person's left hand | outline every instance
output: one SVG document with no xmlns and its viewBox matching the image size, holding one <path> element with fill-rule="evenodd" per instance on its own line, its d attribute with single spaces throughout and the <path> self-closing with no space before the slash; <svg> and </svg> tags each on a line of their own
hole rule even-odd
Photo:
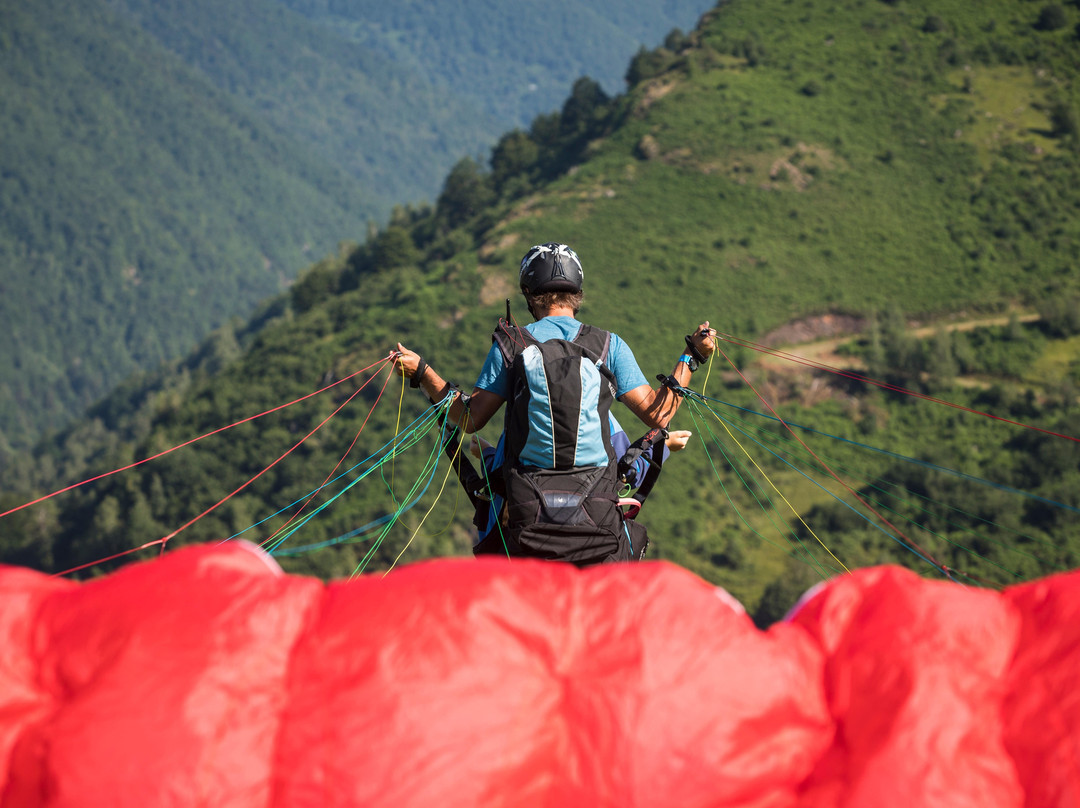
<svg viewBox="0 0 1080 808">
<path fill-rule="evenodd" d="M 670 452 L 676 452 L 685 448 L 689 440 L 692 436 L 692 432 L 685 430 L 678 430 L 674 431 L 670 431 L 665 444 Z"/>
<path fill-rule="evenodd" d="M 470 452 L 475 458 L 482 461 L 483 459 L 483 451 L 491 447 L 491 443 L 478 435 L 473 435 L 473 436 L 470 442 Z"/>
<path fill-rule="evenodd" d="M 707 359 L 712 355 L 716 348 L 715 337 L 717 333 L 716 330 L 711 328 L 708 321 L 699 325 L 690 336 L 695 348 L 698 350 L 701 355 Z"/>
</svg>

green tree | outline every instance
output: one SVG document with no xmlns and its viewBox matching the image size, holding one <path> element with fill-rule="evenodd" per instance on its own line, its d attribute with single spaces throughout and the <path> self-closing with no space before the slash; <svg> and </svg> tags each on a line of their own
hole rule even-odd
<svg viewBox="0 0 1080 808">
<path fill-rule="evenodd" d="M 332 266 L 321 262 L 305 272 L 290 288 L 290 297 L 293 309 L 297 313 L 306 312 L 335 293 L 338 287 L 341 275 L 341 268 Z"/>
<path fill-rule="evenodd" d="M 632 88 L 643 82 L 658 76 L 668 69 L 675 60 L 675 55 L 666 49 L 647 50 L 643 45 L 631 60 L 625 76 L 628 87 Z"/>
<path fill-rule="evenodd" d="M 935 387 L 943 388 L 950 385 L 957 374 L 957 362 L 954 355 L 952 335 L 945 329 L 940 327 L 936 330 L 930 350 L 930 354 L 927 363 L 927 372 Z"/>
<path fill-rule="evenodd" d="M 909 334 L 906 319 L 901 309 L 894 304 L 886 312 L 882 328 L 882 340 L 885 364 L 885 376 L 901 383 L 914 377 L 921 369 L 921 365 L 917 341 Z"/>
<path fill-rule="evenodd" d="M 603 117 L 610 99 L 597 82 L 587 77 L 581 77 L 574 83 L 571 94 L 563 105 L 560 122 L 560 134 L 563 139 L 573 140 L 583 136 L 588 136 Z"/>
<path fill-rule="evenodd" d="M 493 149 L 491 158 L 492 178 L 495 189 L 502 193 L 511 179 L 528 176 L 537 169 L 540 155 L 539 147 L 531 137 L 520 129 L 515 129 L 502 137 Z"/>
<path fill-rule="evenodd" d="M 462 225 L 492 202 L 494 197 L 490 176 L 484 173 L 478 162 L 469 156 L 460 160 L 449 173 L 438 199 L 436 208 L 437 214 L 449 230 Z"/>
<path fill-rule="evenodd" d="M 413 265 L 419 262 L 421 254 L 413 241 L 411 231 L 404 227 L 392 226 L 377 236 L 373 246 L 373 259 L 377 269 L 382 270 L 399 268 Z"/>
<path fill-rule="evenodd" d="M 1075 105 L 1068 100 L 1060 99 L 1052 105 L 1050 112 L 1051 130 L 1054 136 L 1060 138 L 1075 138 L 1080 131 L 1080 120 Z"/>
<path fill-rule="evenodd" d="M 1036 29 L 1042 31 L 1055 31 L 1066 26 L 1068 22 L 1068 18 L 1065 10 L 1060 4 L 1048 4 L 1041 9 L 1039 16 L 1035 24 Z"/>
</svg>

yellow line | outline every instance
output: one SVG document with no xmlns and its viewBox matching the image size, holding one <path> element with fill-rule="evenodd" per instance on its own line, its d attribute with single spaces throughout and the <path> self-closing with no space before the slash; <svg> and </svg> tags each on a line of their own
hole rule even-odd
<svg viewBox="0 0 1080 808">
<path fill-rule="evenodd" d="M 428 517 L 432 512 L 442 495 L 447 481 L 453 469 L 453 462 L 448 464 L 447 473 L 440 487 L 439 491 L 431 505 L 394 561 L 383 575 L 383 578 L 393 569 L 409 547 Z M 460 452 L 465 438 L 465 432 L 463 428 L 457 451 Z"/>
<path fill-rule="evenodd" d="M 398 504 L 394 489 L 396 473 L 396 457 L 398 450 L 397 439 L 400 434 L 400 426 L 406 377 L 403 365 L 402 367 L 402 385 L 396 419 L 394 443 L 390 458 L 391 462 L 391 472 L 390 491 L 392 499 L 396 506 Z"/>
<path fill-rule="evenodd" d="M 810 526 L 806 523 L 798 512 L 783 495 L 765 472 L 761 468 L 733 434 L 725 422 L 716 413 L 709 410 L 723 427 L 729 436 L 749 460 L 785 504 L 790 508 L 792 512 L 808 531 L 845 572 L 850 573 L 850 571 L 832 552 L 816 534 Z"/>
</svg>

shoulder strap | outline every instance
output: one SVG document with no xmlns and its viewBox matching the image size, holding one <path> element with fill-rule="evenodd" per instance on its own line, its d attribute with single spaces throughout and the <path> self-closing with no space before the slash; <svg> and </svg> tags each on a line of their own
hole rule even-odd
<svg viewBox="0 0 1080 808">
<path fill-rule="evenodd" d="M 515 357 L 529 345 L 538 342 L 526 329 L 510 323 L 501 317 L 492 336 L 492 340 L 499 348 L 503 358 L 505 367 L 511 368 Z"/>
<path fill-rule="evenodd" d="M 582 323 L 578 332 L 571 341 L 584 348 L 592 354 L 601 362 L 606 363 L 610 348 L 611 336 L 610 332 Z"/>
</svg>

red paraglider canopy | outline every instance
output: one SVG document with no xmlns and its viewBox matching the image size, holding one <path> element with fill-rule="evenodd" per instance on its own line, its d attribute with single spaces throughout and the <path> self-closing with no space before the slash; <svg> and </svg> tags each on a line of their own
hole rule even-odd
<svg viewBox="0 0 1080 808">
<path fill-rule="evenodd" d="M 727 594 L 671 564 L 614 565 L 584 570 L 561 564 L 492 559 L 427 561 L 378 577 L 329 584 L 284 574 L 258 549 L 238 543 L 188 548 L 81 585 L 16 568 L 0 568 L 0 802 L 5 806 L 428 806 L 432 805 L 923 806 L 1056 806 L 1080 803 L 1080 701 L 1074 679 L 1080 660 L 1080 579 L 1073 573 L 998 592 L 928 581 L 900 568 L 867 569 L 835 579 L 811 595 L 789 620 L 760 632 Z"/>
</svg>

